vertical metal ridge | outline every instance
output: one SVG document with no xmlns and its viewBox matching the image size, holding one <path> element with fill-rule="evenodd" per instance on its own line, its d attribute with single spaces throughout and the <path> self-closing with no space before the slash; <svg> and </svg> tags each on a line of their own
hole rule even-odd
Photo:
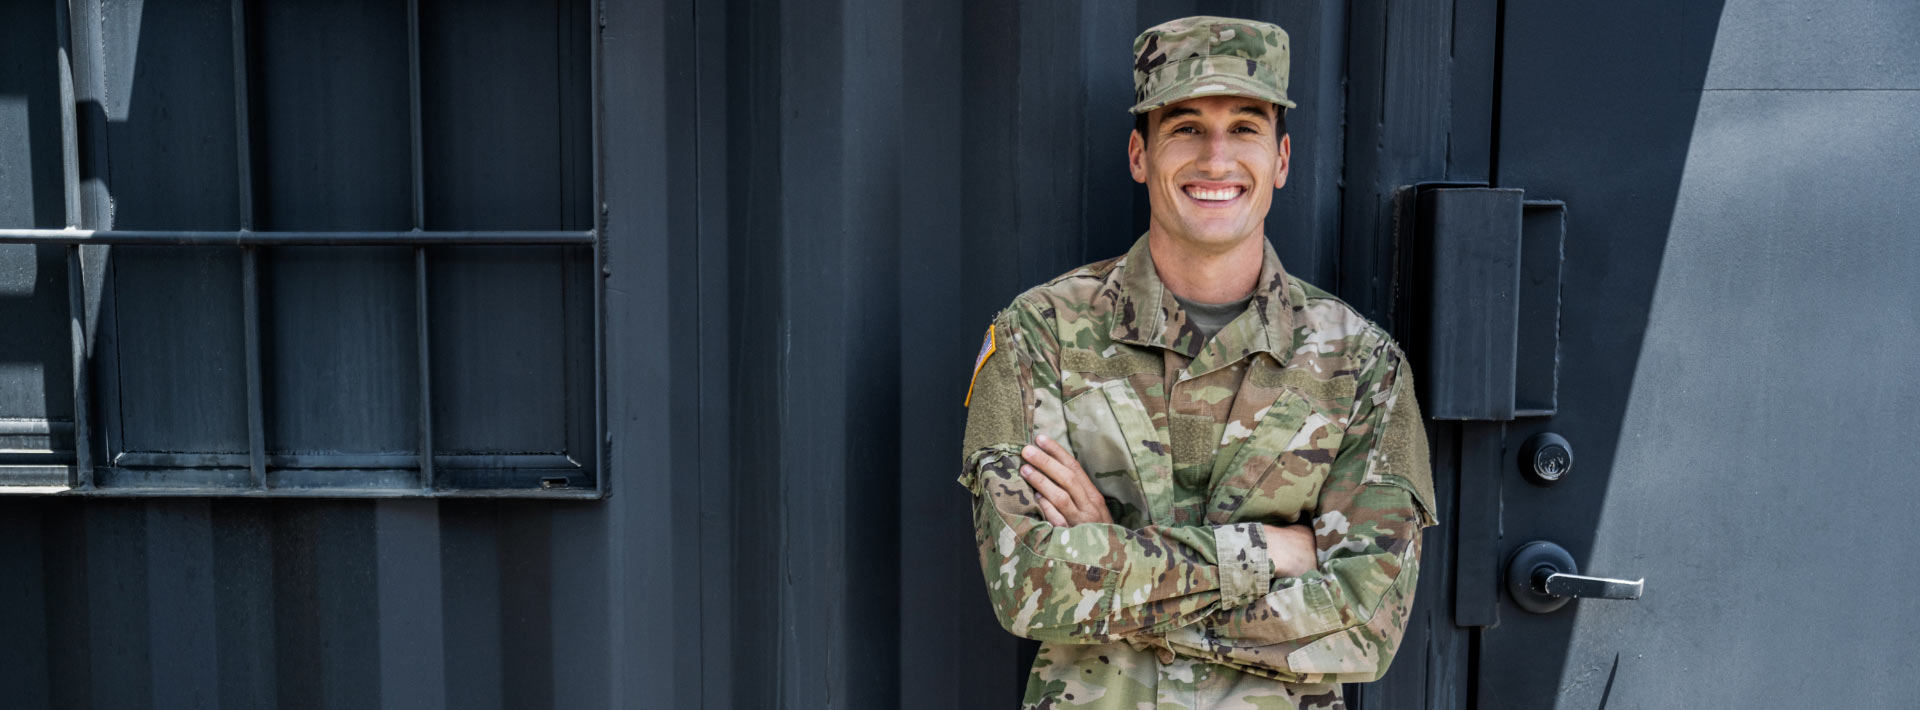
<svg viewBox="0 0 1920 710">
<path fill-rule="evenodd" d="M 417 372 L 419 393 L 418 438 L 420 485 L 423 490 L 433 488 L 435 484 L 432 418 L 432 385 L 427 270 L 427 253 L 424 246 L 415 246 L 415 270 Z M 420 13 L 419 0 L 408 0 L 409 121 L 410 127 L 412 226 L 415 231 L 424 231 L 424 172 L 421 85 Z"/>
<path fill-rule="evenodd" d="M 220 664 L 203 661 L 219 646 L 219 619 L 225 610 L 219 608 L 216 575 L 216 525 L 212 512 L 213 503 L 208 498 L 186 498 L 177 500 L 149 501 L 128 512 L 139 517 L 127 522 L 138 527 L 143 543 L 137 547 L 144 570 L 131 570 L 121 579 L 144 578 L 145 596 L 147 698 L 155 708 L 204 706 L 220 695 Z"/>
<path fill-rule="evenodd" d="M 248 437 L 249 445 L 249 469 L 253 488 L 265 490 L 266 485 L 266 444 L 264 438 L 263 363 L 261 339 L 257 256 L 258 249 L 249 245 L 242 250 L 242 288 L 244 341 L 246 370 Z"/>
<path fill-rule="evenodd" d="M 248 54 L 245 0 L 232 0 L 232 41 L 235 100 L 235 124 L 239 221 L 242 232 L 255 230 L 250 129 L 250 84 L 248 72 Z"/>
<path fill-rule="evenodd" d="M 420 15 L 418 0 L 408 0 L 408 48 L 410 145 L 412 205 L 412 226 L 416 231 L 424 229 L 424 187 L 421 86 Z"/>
<path fill-rule="evenodd" d="M 433 454 L 431 354 L 430 347 L 428 308 L 427 260 L 425 247 L 416 247 L 414 251 L 415 257 L 416 335 L 418 359 L 419 397 L 419 422 L 420 484 L 422 489 L 431 490 L 435 484 Z"/>
<path fill-rule="evenodd" d="M 731 669 L 736 658 L 731 523 L 732 497 L 729 364 L 698 357 L 698 353 L 728 353 L 730 297 L 727 288 L 728 213 L 727 106 L 729 91 L 706 88 L 726 86 L 730 63 L 728 11 L 726 3 L 689 3 L 695 59 L 694 80 L 695 138 L 692 163 L 695 174 L 693 225 L 695 238 L 693 277 L 696 298 L 694 384 L 698 405 L 694 408 L 699 482 L 695 489 L 701 523 L 697 535 L 699 553 L 693 563 L 698 572 L 699 677 L 694 685 L 702 708 L 738 707 Z"/>
<path fill-rule="evenodd" d="M 75 86 L 73 75 L 71 20 L 67 0 L 53 0 L 55 7 L 55 30 L 57 45 L 57 66 L 61 119 L 64 218 L 66 228 L 79 228 L 82 217 L 79 170 L 78 126 Z"/>
<path fill-rule="evenodd" d="M 1504 80 L 1505 40 L 1507 14 L 1507 0 L 1496 0 L 1495 19 L 1493 38 L 1492 83 L 1489 137 L 1488 186 L 1500 187 L 1499 177 L 1500 139 L 1502 124 L 1502 98 Z"/>
<path fill-rule="evenodd" d="M 81 249 L 78 245 L 66 248 L 67 258 L 73 409 L 74 476 L 70 484 L 77 488 L 90 488 L 93 480 L 93 465 L 91 445 L 91 424 L 89 376 L 87 354 L 85 280 L 80 253 Z"/>
<path fill-rule="evenodd" d="M 82 2 L 65 7 L 79 19 L 68 18 L 75 109 L 85 102 L 91 109 L 76 117 L 81 140 L 91 148 L 79 157 L 93 177 L 80 180 L 80 205 L 82 226 L 98 230 L 112 229 L 113 223 L 112 204 L 109 187 L 111 168 L 106 147 L 108 130 L 104 62 L 101 9 L 98 2 Z"/>
<path fill-rule="evenodd" d="M 559 136 L 559 180 L 561 187 L 558 194 L 557 210 L 560 224 L 567 229 L 579 228 L 579 216 L 573 209 L 579 185 L 576 179 L 577 157 L 568 147 L 576 137 L 567 118 L 566 108 L 570 99 L 578 100 L 567 91 L 569 70 L 577 70 L 578 66 L 570 63 L 573 49 L 568 19 L 570 9 L 567 3 L 554 3 L 554 32 L 556 52 L 553 79 L 558 99 L 554 108 L 554 115 Z"/>
<path fill-rule="evenodd" d="M 417 499 L 384 499 L 372 503 L 372 554 L 375 633 L 380 660 L 376 667 L 381 708 L 411 708 L 417 710 L 445 710 L 448 706 L 448 657 L 443 645 L 448 637 L 445 598 L 441 573 L 443 565 L 441 504 L 437 501 Z"/>
<path fill-rule="evenodd" d="M 80 247 L 76 245 L 67 248 L 67 258 L 71 360 L 74 464 L 69 484 L 76 488 L 90 488 L 93 476 L 90 381 L 87 356 L 90 350 L 86 317 L 85 274 Z M 80 192 L 77 112 L 71 53 L 72 43 L 69 10 L 66 0 L 54 0 L 58 82 L 60 103 L 64 222 L 67 228 L 78 228 L 82 219 Z"/>
<path fill-rule="evenodd" d="M 246 246 L 242 248 L 242 299 L 246 378 L 249 466 L 252 486 L 263 491 L 266 487 L 266 447 L 264 427 L 263 358 L 261 340 L 258 264 L 258 247 Z M 252 167 L 252 148 L 250 128 L 250 87 L 245 0 L 232 0 L 232 44 L 233 56 L 238 216 L 241 231 L 251 231 L 256 227 Z"/>
</svg>

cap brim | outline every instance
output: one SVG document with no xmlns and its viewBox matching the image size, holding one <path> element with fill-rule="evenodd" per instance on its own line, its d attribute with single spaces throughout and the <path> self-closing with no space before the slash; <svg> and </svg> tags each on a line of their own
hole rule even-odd
<svg viewBox="0 0 1920 710">
<path fill-rule="evenodd" d="M 1213 75 L 1194 80 L 1173 84 L 1136 104 L 1129 111 L 1134 114 L 1140 114 L 1184 100 L 1210 96 L 1241 96 L 1274 103 L 1288 109 L 1297 108 L 1295 103 L 1258 81 L 1231 75 Z"/>
</svg>

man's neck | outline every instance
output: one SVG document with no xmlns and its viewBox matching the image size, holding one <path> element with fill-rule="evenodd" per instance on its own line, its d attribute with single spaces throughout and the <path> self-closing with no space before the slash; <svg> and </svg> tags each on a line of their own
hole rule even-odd
<svg viewBox="0 0 1920 710">
<path fill-rule="evenodd" d="M 1149 231 L 1149 247 L 1157 274 L 1166 287 L 1179 297 L 1192 302 L 1216 304 L 1238 301 L 1249 295 L 1256 285 L 1264 260 L 1264 235 L 1259 233 L 1251 235 L 1232 247 L 1220 252 L 1207 252 L 1183 245 L 1170 237 Z"/>
</svg>

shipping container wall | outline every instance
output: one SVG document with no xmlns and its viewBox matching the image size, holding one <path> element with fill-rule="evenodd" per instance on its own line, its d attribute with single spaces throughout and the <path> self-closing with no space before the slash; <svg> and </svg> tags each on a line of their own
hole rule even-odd
<svg viewBox="0 0 1920 710">
<path fill-rule="evenodd" d="M 988 319 L 1018 292 L 1071 267 L 1121 253 L 1144 228 L 1144 205 L 1125 170 L 1132 36 L 1151 23 L 1200 12 L 1274 19 L 1294 32 L 1294 171 L 1268 229 L 1291 272 L 1338 289 L 1348 9 L 1340 2 L 600 2 L 48 0 L 0 5 L 0 228 L 214 231 L 592 230 L 594 246 L 0 246 L 0 434 L 16 471 L 69 475 L 88 454 L 126 483 L 197 488 L 115 496 L 9 494 L 0 500 L 0 706 L 27 708 L 1007 707 L 1017 697 L 1031 650 L 999 629 L 987 608 L 957 474 L 968 370 Z M 396 491 L 427 475 L 429 493 L 500 482 L 476 467 L 518 456 L 567 456 L 605 497 L 434 499 Z M 97 436 L 77 437 L 72 321 L 87 329 L 80 379 Z M 246 494 L 249 482 L 284 492 L 347 482 L 314 498 Z"/>
</svg>

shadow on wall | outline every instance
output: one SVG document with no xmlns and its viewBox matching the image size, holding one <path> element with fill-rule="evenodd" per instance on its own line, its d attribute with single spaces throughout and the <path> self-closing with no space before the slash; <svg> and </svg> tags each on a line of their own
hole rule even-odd
<svg viewBox="0 0 1920 710">
<path fill-rule="evenodd" d="M 1720 0 L 1641 0 L 1606 4 L 1506 3 L 1496 174 L 1498 185 L 1525 188 L 1529 198 L 1565 199 L 1568 209 L 1561 321 L 1559 414 L 1548 420 L 1519 420 L 1506 427 L 1506 450 L 1513 453 L 1529 436 L 1548 429 L 1567 435 L 1578 451 L 1578 474 L 1549 490 L 1523 484 L 1509 455 L 1500 476 L 1503 539 L 1498 551 L 1462 551 L 1505 556 L 1533 536 L 1551 537 L 1581 560 L 1590 560 L 1606 499 L 1642 471 L 1616 469 L 1616 458 L 1649 327 L 1655 286 L 1661 272 L 1721 16 Z M 1607 676 L 1571 677 L 1589 670 L 1569 668 L 1575 609 L 1543 616 L 1524 613 L 1502 597 L 1498 626 L 1485 630 L 1480 644 L 1478 702 L 1487 707 L 1531 707 Z M 1640 575 L 1641 571 L 1596 569 L 1582 567 L 1592 574 Z"/>
<path fill-rule="evenodd" d="M 18 431 L 37 430 L 50 421 L 52 433 L 0 433 L 0 449 L 71 449 L 72 382 L 67 315 L 67 249 L 53 246 L 0 245 L 0 324 L 5 324 L 6 336 L 0 338 L 0 422 L 12 421 Z M 52 3 L 6 3 L 0 9 L 0 26 L 11 29 L 0 47 L 0 228 L 58 228 L 66 225 L 56 38 Z M 41 28 L 39 32 L 19 32 L 10 28 Z"/>
</svg>

